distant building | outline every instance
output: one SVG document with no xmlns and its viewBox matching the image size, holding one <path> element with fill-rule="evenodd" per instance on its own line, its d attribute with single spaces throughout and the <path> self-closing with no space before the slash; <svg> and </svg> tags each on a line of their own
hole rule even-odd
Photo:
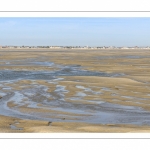
<svg viewBox="0 0 150 150">
<path fill-rule="evenodd" d="M 143 49 L 150 49 L 150 47 L 146 46 L 148 47 L 144 47 Z"/>
<path fill-rule="evenodd" d="M 8 46 L 2 46 L 2 48 L 8 48 Z"/>
<path fill-rule="evenodd" d="M 10 49 L 15 47 L 12 46 L 7 47 L 10 48 Z"/>
<path fill-rule="evenodd" d="M 49 46 L 49 48 L 57 49 L 64 48 L 62 46 Z M 64 47 L 67 48 L 69 47 Z"/>
<path fill-rule="evenodd" d="M 123 47 L 120 49 L 130 49 L 127 47 Z"/>
<path fill-rule="evenodd" d="M 113 46 L 109 46 L 108 49 L 114 49 L 114 47 Z"/>
<path fill-rule="evenodd" d="M 136 46 L 132 47 L 125 47 L 127 46 L 122 47 L 108 46 L 109 47 L 103 46 L 92 47 L 86 46 L 14 46 L 10 45 L 10 46 L 5 45 L 7 46 L 0 46 L 0 49 L 4 48 L 17 49 L 23 48 L 21 49 L 26 48 L 26 49 L 31 48 L 48 48 L 52 49 L 50 48 L 55 49 L 65 49 L 63 48 L 68 49 L 150 49 L 150 46 L 144 47 L 140 47 Z"/>
</svg>

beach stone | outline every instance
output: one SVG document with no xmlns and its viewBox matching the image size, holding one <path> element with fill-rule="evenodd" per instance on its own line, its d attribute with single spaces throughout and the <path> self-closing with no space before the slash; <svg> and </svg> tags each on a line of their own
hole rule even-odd
<svg viewBox="0 0 150 150">
<path fill-rule="evenodd" d="M 52 123 L 53 122 L 48 122 L 48 126 L 50 126 Z"/>
</svg>

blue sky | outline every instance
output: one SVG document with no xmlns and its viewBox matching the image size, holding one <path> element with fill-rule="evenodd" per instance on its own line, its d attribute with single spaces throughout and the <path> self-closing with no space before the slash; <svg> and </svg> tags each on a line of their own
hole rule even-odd
<svg viewBox="0 0 150 150">
<path fill-rule="evenodd" d="M 33 46 L 41 45 L 48 46 L 46 45 L 73 46 L 150 46 L 150 18 L 78 18 L 80 17 L 74 18 L 57 18 L 52 18 L 0 18 L 0 45 L 28 45 Z"/>
</svg>

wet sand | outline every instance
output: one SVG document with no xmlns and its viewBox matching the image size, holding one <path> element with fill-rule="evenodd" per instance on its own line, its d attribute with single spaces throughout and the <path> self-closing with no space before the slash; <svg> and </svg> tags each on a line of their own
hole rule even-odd
<svg viewBox="0 0 150 150">
<path fill-rule="evenodd" d="M 141 133 L 149 133 L 150 131 L 150 127 L 148 126 L 143 126 L 127 125 L 117 124 L 119 125 L 111 124 L 104 124 L 106 125 L 98 124 L 93 124 L 74 122 L 51 122 L 35 120 L 25 120 L 12 117 L 2 116 L 1 114 L 0 119 L 0 132 L 3 133 L 132 133 L 136 132 Z"/>
<path fill-rule="evenodd" d="M 150 81 L 149 77 L 150 67 L 150 50 L 67 50 L 63 49 L 57 50 L 36 50 L 32 49 L 28 50 L 0 49 L 0 121 L 0 132 L 79 132 L 149 132 L 150 118 Z"/>
</svg>

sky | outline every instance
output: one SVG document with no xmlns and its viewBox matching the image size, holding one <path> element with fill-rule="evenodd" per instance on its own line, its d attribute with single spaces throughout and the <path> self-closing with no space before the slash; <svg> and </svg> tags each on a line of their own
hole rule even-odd
<svg viewBox="0 0 150 150">
<path fill-rule="evenodd" d="M 10 18 L 4 17 L 0 19 L 0 45 L 3 46 L 7 45 L 12 46 L 18 45 L 19 46 L 28 46 L 26 45 L 33 46 L 150 46 L 150 18 L 137 18 L 139 17 L 133 18 L 104 18 L 106 17 L 100 18 L 87 18 L 89 17 L 83 18 L 78 17 L 68 18 L 60 18 L 56 17 L 46 18 L 38 18 L 40 17 L 32 18 Z"/>
</svg>

